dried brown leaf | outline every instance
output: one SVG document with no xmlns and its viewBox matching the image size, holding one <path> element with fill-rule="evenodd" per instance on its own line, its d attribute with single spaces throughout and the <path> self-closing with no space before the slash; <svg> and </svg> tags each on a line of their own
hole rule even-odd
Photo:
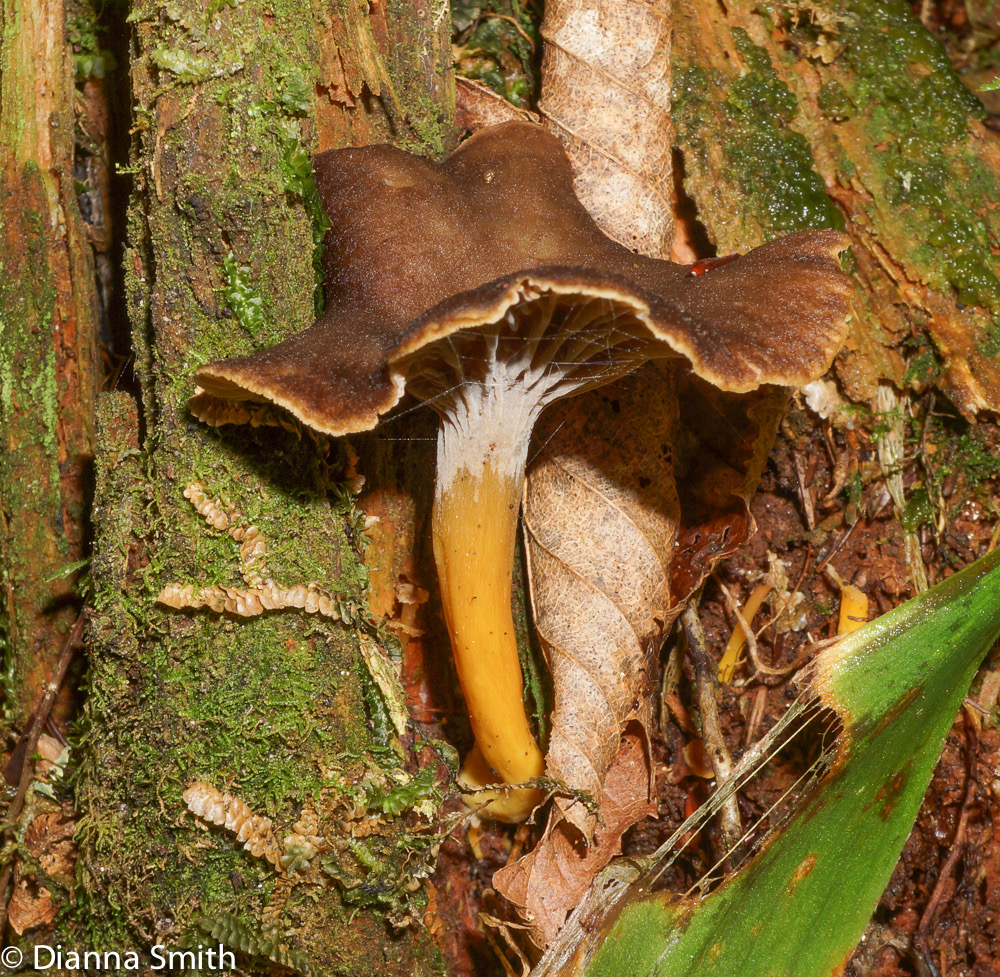
<svg viewBox="0 0 1000 977">
<path fill-rule="evenodd" d="M 651 704 L 650 674 L 659 642 L 686 599 L 718 562 L 744 542 L 753 529 L 749 506 L 787 397 L 785 390 L 765 389 L 743 397 L 724 394 L 672 363 L 655 363 L 611 386 L 550 410 L 535 433 L 542 444 L 531 467 L 525 495 L 525 532 L 536 627 L 552 673 L 555 699 L 547 764 L 549 775 L 591 795 L 599 810 L 596 816 L 581 802 L 558 797 L 545 833 L 536 850 L 494 880 L 494 885 L 525 913 L 539 946 L 551 940 L 596 873 L 618 852 L 608 841 L 611 824 L 618 835 L 650 813 L 648 802 L 653 793 L 651 766 L 644 761 L 645 781 L 637 777 L 632 759 L 629 777 L 622 778 L 622 731 L 631 720 L 647 731 Z"/>
<path fill-rule="evenodd" d="M 739 398 L 722 393 L 687 373 L 677 376 L 671 364 L 651 364 L 638 373 L 585 398 L 567 402 L 544 416 L 537 433 L 543 444 L 530 469 L 525 498 L 525 528 L 535 624 L 552 673 L 555 702 L 547 762 L 548 774 L 602 803 L 604 772 L 618 749 L 620 732 L 629 720 L 637 717 L 649 694 L 650 657 L 685 599 L 724 556 L 743 543 L 753 529 L 749 506 L 787 396 L 785 390 L 767 389 Z M 579 804 L 566 809 L 567 816 L 588 836 L 594 824 Z"/>
<path fill-rule="evenodd" d="M 767 460 L 789 394 L 785 388 L 767 387 L 738 397 L 722 392 L 687 372 L 677 379 L 677 395 L 680 408 L 679 435 L 674 456 L 675 473 L 682 512 L 674 563 L 673 588 L 677 600 L 685 601 L 719 562 L 737 549 L 755 531 L 749 505 Z"/>
<path fill-rule="evenodd" d="M 18 880 L 13 887 L 7 909 L 7 917 L 10 926 L 19 936 L 30 930 L 49 926 L 54 919 L 58 908 L 52 897 L 51 891 L 43 886 L 39 886 L 33 878 L 27 877 Z"/>
<path fill-rule="evenodd" d="M 681 511 L 673 479 L 672 456 L 678 419 L 671 366 L 651 364 L 636 374 L 583 399 L 569 401 L 546 414 L 536 433 L 543 443 L 530 470 L 525 502 L 525 528 L 535 624 L 552 673 L 555 699 L 547 761 L 548 774 L 577 790 L 587 791 L 598 806 L 604 803 L 603 776 L 619 747 L 621 730 L 630 719 L 637 718 L 649 694 L 650 657 L 674 614 L 670 583 L 675 534 Z M 593 833 L 594 820 L 580 804 L 566 806 L 566 814 L 587 838 Z"/>
<path fill-rule="evenodd" d="M 456 129 L 473 131 L 511 121 L 538 121 L 538 116 L 534 113 L 516 107 L 482 83 L 459 76 L 456 80 Z"/>
<path fill-rule="evenodd" d="M 515 906 L 530 925 L 529 935 L 539 947 L 546 947 L 560 931 L 568 913 L 575 907 L 597 873 L 621 852 L 621 837 L 630 826 L 656 812 L 656 804 L 648 799 L 647 788 L 652 775 L 643 735 L 636 732 L 626 735 L 609 769 L 605 783 L 605 799 L 601 809 L 603 821 L 596 830 L 592 844 L 586 844 L 577 830 L 554 811 L 541 841 L 531 852 L 493 875 L 494 887 Z"/>
<path fill-rule="evenodd" d="M 76 821 L 64 812 L 46 812 L 35 817 L 26 829 L 23 842 L 25 849 L 37 862 L 42 871 L 53 877 L 63 876 L 72 879 L 76 858 L 76 847 L 72 839 L 76 829 Z"/>
<path fill-rule="evenodd" d="M 646 3 L 635 0 L 548 0 L 541 32 L 544 40 L 543 89 L 538 109 L 551 127 L 563 140 L 574 164 L 576 193 L 605 233 L 629 247 L 657 258 L 668 255 L 673 232 L 671 197 L 671 151 L 673 132 L 670 116 L 670 0 Z"/>
</svg>

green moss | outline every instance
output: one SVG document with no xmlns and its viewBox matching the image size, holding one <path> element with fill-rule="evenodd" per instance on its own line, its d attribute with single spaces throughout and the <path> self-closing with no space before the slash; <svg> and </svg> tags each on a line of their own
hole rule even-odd
<svg viewBox="0 0 1000 977">
<path fill-rule="evenodd" d="M 249 268 L 238 266 L 231 252 L 223 261 L 223 268 L 225 279 L 223 294 L 227 307 L 231 310 L 239 323 L 253 338 L 262 331 L 264 324 L 262 301 L 258 292 L 251 283 Z"/>
<path fill-rule="evenodd" d="M 939 289 L 955 288 L 960 303 L 1000 311 L 1000 282 L 990 245 L 997 243 L 997 232 L 985 210 L 988 201 L 1000 202 L 1000 189 L 994 176 L 983 173 L 968 154 L 969 121 L 985 118 L 985 108 L 955 74 L 942 43 L 920 23 L 904 0 L 842 0 L 826 11 L 836 26 L 784 16 L 785 27 L 798 47 L 818 52 L 822 33 L 837 52 L 820 92 L 820 108 L 836 120 L 852 119 L 864 127 L 873 170 L 861 175 L 874 197 L 887 202 L 886 218 L 893 223 L 894 234 L 922 244 L 908 256 L 926 282 Z M 979 213 L 965 205 L 970 198 L 984 207 Z M 965 187 L 966 194 L 955 194 L 955 186 Z"/>
<path fill-rule="evenodd" d="M 188 933 L 178 944 L 180 954 L 187 948 L 200 948 L 200 941 L 208 937 L 226 946 L 235 948 L 241 953 L 250 957 L 260 957 L 278 964 L 293 972 L 308 976 L 315 971 L 307 955 L 287 945 L 285 941 L 273 936 L 269 938 L 258 929 L 244 922 L 232 914 L 221 913 L 213 916 L 204 916 L 197 919 L 196 929 Z"/>
<path fill-rule="evenodd" d="M 312 627 L 300 626 L 298 640 L 291 636 L 283 646 L 275 647 L 266 621 L 224 622 L 206 615 L 201 624 L 201 638 L 219 639 L 240 653 L 207 662 L 184 654 L 183 646 L 166 644 L 164 657 L 170 658 L 158 669 L 164 689 L 189 737 L 172 746 L 173 756 L 187 779 L 226 784 L 237 770 L 253 772 L 243 796 L 252 807 L 275 813 L 292 798 L 307 796 L 324 782 L 313 760 L 319 754 L 334 754 L 350 744 L 337 717 L 309 707 L 318 696 L 345 706 L 345 694 L 361 706 L 338 678 L 346 660 L 333 635 L 318 635 Z M 302 758 L 276 762 L 279 756 Z"/>
<path fill-rule="evenodd" d="M 476 4 L 453 0 L 451 10 L 459 74 L 481 82 L 519 108 L 531 108 L 537 98 L 539 83 L 536 52 L 540 39 L 537 12 L 533 15 L 530 5 L 523 6 L 515 0 L 487 0 Z"/>
<path fill-rule="evenodd" d="M 426 767 L 413 777 L 407 778 L 405 782 L 388 784 L 368 776 L 355 788 L 351 788 L 348 792 L 356 797 L 369 810 L 395 817 L 415 807 L 423 801 L 433 798 L 440 803 L 440 796 L 435 785 L 437 770 L 434 766 Z"/>
<path fill-rule="evenodd" d="M 922 346 L 909 361 L 904 378 L 904 383 L 920 385 L 928 383 L 940 375 L 942 368 L 941 360 L 936 350 L 929 346 Z"/>
<path fill-rule="evenodd" d="M 208 58 L 200 57 L 180 48 L 157 48 L 152 55 L 152 61 L 162 71 L 174 76 L 180 83 L 191 83 L 201 81 L 208 78 L 211 74 L 213 69 L 213 64 Z"/>
<path fill-rule="evenodd" d="M 112 53 L 101 48 L 98 34 L 104 29 L 98 26 L 96 15 L 89 3 L 76 5 L 75 14 L 67 18 L 66 27 L 66 36 L 72 46 L 77 82 L 92 78 L 103 79 L 115 69 L 116 63 Z"/>
<path fill-rule="evenodd" d="M 820 90 L 817 101 L 820 109 L 828 116 L 837 121 L 849 119 L 855 114 L 856 107 L 846 90 L 838 81 L 831 79 L 824 82 Z"/>
<path fill-rule="evenodd" d="M 788 127 L 799 112 L 796 99 L 775 71 L 766 52 L 754 45 L 744 30 L 733 28 L 732 37 L 746 67 L 745 73 L 733 83 L 724 104 L 727 137 L 723 145 L 724 153 L 748 191 L 754 191 L 763 212 L 760 216 L 766 231 L 773 234 L 809 227 L 843 227 L 842 217 L 827 197 L 822 180 L 814 169 L 811 151 L 804 136 Z M 764 194 L 758 193 L 761 187 L 768 188 Z"/>
<path fill-rule="evenodd" d="M 936 515 L 936 511 L 927 489 L 921 486 L 912 491 L 907 500 L 901 516 L 901 522 L 904 529 L 908 532 L 915 532 L 923 525 L 934 522 Z"/>
<path fill-rule="evenodd" d="M 989 323 L 977 344 L 977 349 L 980 354 L 988 359 L 992 359 L 1000 354 L 1000 325 L 993 323 Z"/>
<path fill-rule="evenodd" d="M 993 447 L 988 444 L 978 428 L 975 428 L 959 437 L 952 461 L 953 469 L 963 474 L 967 480 L 970 489 L 974 490 L 980 487 L 983 483 L 1000 475 L 1000 458 Z"/>
<path fill-rule="evenodd" d="M 731 81 L 699 65 L 680 65 L 675 76 L 674 115 L 682 148 L 696 155 L 695 164 L 709 157 L 708 140 L 715 140 L 718 132 L 727 133 L 720 146 L 727 166 L 727 179 L 732 181 L 746 209 L 768 237 L 807 227 L 843 227 L 843 218 L 827 197 L 822 179 L 815 170 L 811 151 L 805 137 L 790 126 L 798 114 L 797 100 L 775 71 L 765 50 L 754 45 L 745 31 L 735 27 L 731 35 L 745 65 L 740 76 Z"/>
<path fill-rule="evenodd" d="M 321 314 L 324 307 L 322 258 L 325 235 L 331 224 L 321 205 L 316 185 L 311 159 L 296 140 L 290 139 L 285 142 L 281 160 L 281 170 L 284 177 L 286 191 L 302 202 L 309 219 L 312 231 L 313 251 L 312 263 L 316 277 L 316 287 L 314 293 L 314 306 L 317 317 Z"/>
</svg>

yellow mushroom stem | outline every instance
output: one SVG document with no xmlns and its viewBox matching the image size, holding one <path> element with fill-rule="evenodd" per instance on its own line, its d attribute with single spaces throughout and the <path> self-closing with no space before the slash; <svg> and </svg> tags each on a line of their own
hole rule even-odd
<svg viewBox="0 0 1000 977">
<path fill-rule="evenodd" d="M 523 704 L 523 683 L 511 607 L 511 579 L 526 451 L 532 423 L 522 432 L 519 417 L 504 413 L 494 390 L 457 421 L 443 422 L 439 440 L 437 485 L 432 520 L 432 538 L 445 620 L 477 747 L 463 766 L 461 782 L 474 795 L 469 802 L 475 806 L 489 802 L 484 814 L 506 822 L 524 820 L 545 794 L 536 788 L 482 793 L 477 788 L 496 783 L 520 784 L 544 774 L 544 758 L 534 738 Z"/>
</svg>

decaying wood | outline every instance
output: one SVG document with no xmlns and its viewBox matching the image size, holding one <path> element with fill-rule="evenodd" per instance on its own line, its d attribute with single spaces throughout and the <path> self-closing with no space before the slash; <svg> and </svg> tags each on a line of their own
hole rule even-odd
<svg viewBox="0 0 1000 977">
<path fill-rule="evenodd" d="M 880 380 L 896 384 L 935 381 L 966 416 L 1000 407 L 1000 383 L 994 322 L 1000 299 L 997 256 L 1000 155 L 996 134 L 983 124 L 983 108 L 949 68 L 944 51 L 904 4 L 783 5 L 773 19 L 751 0 L 679 6 L 675 23 L 675 70 L 690 83 L 679 95 L 674 121 L 685 168 L 685 188 L 721 253 L 802 224 L 790 224 L 812 200 L 832 198 L 827 220 L 840 213 L 852 238 L 858 299 L 850 340 L 835 369 L 850 399 L 874 405 Z M 738 135 L 757 132 L 760 163 L 752 175 L 737 159 L 753 154 Z M 907 351 L 920 348 L 932 376 L 913 377 Z M 773 106 L 754 116 L 753 96 Z M 791 146 L 793 154 L 768 156 L 778 145 Z M 767 113 L 771 132 L 759 125 Z M 809 220 L 825 220 L 815 208 Z M 718 139 L 726 131 L 738 138 Z M 801 163 L 787 162 L 797 152 Z"/>
<path fill-rule="evenodd" d="M 93 452 L 94 401 L 97 387 L 96 296 L 91 249 L 77 203 L 74 177 L 75 69 L 72 49 L 65 41 L 64 0 L 6 0 L 2 5 L 3 39 L 0 48 L 0 222 L 3 228 L 3 272 L 0 282 L 0 371 L 3 393 L 0 409 L 0 616 L 5 634 L 7 667 L 15 686 L 6 690 L 8 701 L 16 700 L 21 724 L 26 721 L 57 661 L 64 636 L 77 612 L 71 607 L 77 574 L 59 572 L 84 558 L 89 465 Z"/>
<path fill-rule="evenodd" d="M 91 680 L 94 733 L 82 761 L 77 793 L 102 829 L 81 848 L 81 883 L 94 933 L 131 928 L 173 945 L 201 919 L 236 914 L 255 933 L 275 922 L 258 882 L 274 873 L 233 844 L 203 846 L 204 833 L 185 812 L 182 792 L 194 780 L 225 786 L 277 822 L 285 822 L 349 748 L 374 757 L 381 742 L 366 718 L 366 695 L 377 704 L 380 691 L 366 676 L 358 633 L 342 606 L 361 607 L 368 578 L 363 556 L 364 515 L 356 509 L 337 449 L 268 425 L 217 432 L 194 422 L 186 410 L 196 366 L 220 355 L 246 352 L 288 337 L 315 317 L 314 239 L 320 226 L 309 179 L 311 154 L 335 146 L 395 140 L 411 150 L 440 154 L 450 138 L 447 11 L 437 2 L 315 4 L 310 2 L 215 4 L 182 0 L 170 6 L 139 0 L 130 6 L 134 192 L 125 265 L 142 415 L 117 399 L 106 402 L 95 506 L 94 580 L 97 594 Z M 332 887 L 322 899 L 297 903 L 288 947 L 308 954 L 320 970 L 371 973 L 370 947 L 383 940 L 384 907 L 344 909 Z M 377 967 L 386 974 L 440 973 L 437 953 L 427 935 L 414 929 L 395 939 Z M 246 322 L 228 306 L 227 290 L 238 270 L 261 315 Z M 211 598 L 230 616 L 156 605 L 157 594 L 176 582 L 182 603 Z M 191 890 L 191 862 L 175 859 L 149 873 L 149 851 L 185 847 L 205 885 Z M 193 498 L 217 532 L 192 511 L 182 490 L 197 480 L 211 489 Z M 402 844 L 386 869 L 395 878 L 406 871 Z M 285 612 L 238 615 L 265 607 L 265 591 Z M 238 521 L 220 499 L 232 501 L 247 519 Z M 227 881 L 235 870 L 248 884 L 234 888 Z"/>
</svg>

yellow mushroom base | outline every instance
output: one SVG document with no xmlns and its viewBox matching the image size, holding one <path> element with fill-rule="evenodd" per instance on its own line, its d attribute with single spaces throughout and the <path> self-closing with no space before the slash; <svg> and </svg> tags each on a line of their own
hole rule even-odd
<svg viewBox="0 0 1000 977">
<path fill-rule="evenodd" d="M 511 575 L 528 434 L 518 434 L 519 444 L 503 443 L 511 437 L 502 412 L 485 409 L 465 415 L 487 429 L 477 438 L 469 438 L 467 424 L 458 452 L 452 438 L 455 426 L 443 424 L 439 440 L 437 488 L 432 519 L 432 538 L 445 619 L 479 757 L 467 761 L 462 780 L 473 791 L 495 783 L 520 784 L 544 774 L 544 759 L 534 739 L 523 705 L 523 684 L 511 607 Z M 538 790 L 522 790 L 494 798 L 483 814 L 501 821 L 523 820 L 544 793 Z M 492 800 L 473 793 L 472 805 Z"/>
<path fill-rule="evenodd" d="M 458 783 L 467 806 L 483 817 L 506 823 L 520 823 L 527 819 L 533 811 L 545 799 L 545 792 L 537 788 L 496 787 L 497 777 L 477 746 L 467 755 L 458 777 Z M 541 770 L 532 776 L 540 776 L 544 771 L 544 763 Z"/>
</svg>

